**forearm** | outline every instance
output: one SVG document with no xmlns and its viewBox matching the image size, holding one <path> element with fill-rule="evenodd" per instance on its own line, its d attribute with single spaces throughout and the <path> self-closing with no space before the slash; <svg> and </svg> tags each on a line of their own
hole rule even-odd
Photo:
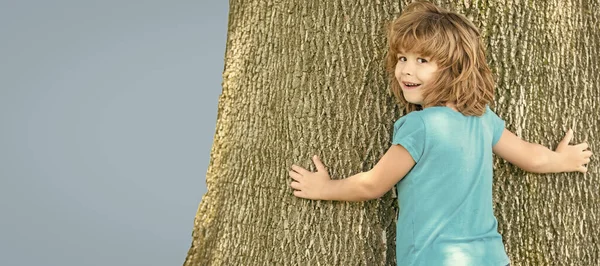
<svg viewBox="0 0 600 266">
<path fill-rule="evenodd" d="M 370 200 L 375 198 L 368 185 L 367 181 L 367 172 L 362 172 L 344 179 L 332 180 L 324 191 L 323 200 L 350 201 L 361 201 Z"/>
<path fill-rule="evenodd" d="M 563 159 L 560 154 L 547 148 L 547 147 L 537 144 L 532 144 L 533 154 L 535 154 L 533 161 L 534 161 L 530 169 L 523 169 L 530 172 L 539 173 L 555 173 L 564 172 L 566 169 L 563 163 Z"/>
</svg>

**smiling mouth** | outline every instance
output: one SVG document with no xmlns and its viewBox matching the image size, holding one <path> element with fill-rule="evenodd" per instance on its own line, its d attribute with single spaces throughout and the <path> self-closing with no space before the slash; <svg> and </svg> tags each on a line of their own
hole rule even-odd
<svg viewBox="0 0 600 266">
<path fill-rule="evenodd" d="M 408 90 L 417 88 L 422 84 L 416 83 L 406 82 L 402 82 L 403 87 Z"/>
</svg>

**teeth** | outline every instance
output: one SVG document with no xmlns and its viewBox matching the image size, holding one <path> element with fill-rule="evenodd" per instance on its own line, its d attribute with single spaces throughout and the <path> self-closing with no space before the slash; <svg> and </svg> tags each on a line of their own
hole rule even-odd
<svg viewBox="0 0 600 266">
<path fill-rule="evenodd" d="M 415 86 L 420 84 L 410 83 L 404 83 L 408 86 Z"/>
</svg>

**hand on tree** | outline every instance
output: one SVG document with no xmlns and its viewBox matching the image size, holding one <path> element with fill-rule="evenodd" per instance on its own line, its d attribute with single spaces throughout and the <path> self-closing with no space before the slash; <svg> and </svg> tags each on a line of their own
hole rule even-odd
<svg viewBox="0 0 600 266">
<path fill-rule="evenodd" d="M 590 158 L 593 153 L 587 148 L 589 147 L 587 143 L 582 143 L 575 145 L 569 145 L 569 144 L 573 137 L 573 131 L 569 129 L 562 141 L 558 145 L 555 151 L 560 154 L 563 159 L 562 163 L 565 169 L 565 172 L 571 172 L 578 171 L 583 173 L 587 172 L 587 168 L 588 167 L 584 166 L 590 162 Z"/>
<path fill-rule="evenodd" d="M 290 185 L 294 190 L 293 194 L 298 197 L 317 200 L 323 199 L 328 187 L 332 181 L 326 168 L 315 154 L 312 159 L 318 171 L 313 172 L 296 165 L 292 165 L 292 170 L 289 171 L 289 175 L 293 180 Z"/>
</svg>

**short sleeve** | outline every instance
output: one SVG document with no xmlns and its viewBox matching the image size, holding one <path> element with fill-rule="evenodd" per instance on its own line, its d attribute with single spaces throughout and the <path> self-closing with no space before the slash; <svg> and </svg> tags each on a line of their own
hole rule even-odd
<svg viewBox="0 0 600 266">
<path fill-rule="evenodd" d="M 505 128 L 505 121 L 502 119 L 487 106 L 486 107 L 486 112 L 489 112 L 489 115 L 491 122 L 493 130 L 492 145 L 493 146 L 497 145 L 496 144 L 499 140 Z"/>
<path fill-rule="evenodd" d="M 425 126 L 423 121 L 421 117 L 416 114 L 411 113 L 401 118 L 394 123 L 394 128 L 392 140 L 392 144 L 398 144 L 404 147 L 411 155 L 415 162 L 419 161 L 424 151 L 425 143 Z"/>
</svg>

